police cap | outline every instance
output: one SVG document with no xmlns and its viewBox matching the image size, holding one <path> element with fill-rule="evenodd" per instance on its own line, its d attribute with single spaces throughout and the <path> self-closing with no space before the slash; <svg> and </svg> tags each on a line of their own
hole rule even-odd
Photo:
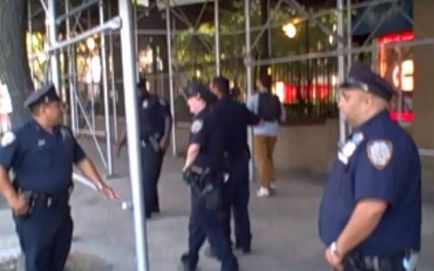
<svg viewBox="0 0 434 271">
<path fill-rule="evenodd" d="M 25 106 L 31 109 L 35 107 L 35 106 L 43 103 L 47 103 L 53 101 L 60 101 L 60 97 L 57 95 L 55 87 L 53 84 L 47 84 L 38 89 L 30 95 L 27 98 L 24 103 Z"/>
<path fill-rule="evenodd" d="M 217 97 L 207 88 L 204 85 L 195 83 L 188 87 L 185 92 L 186 96 L 189 98 L 194 96 L 203 99 L 207 104 L 211 104 L 214 103 L 217 99 Z"/>
<path fill-rule="evenodd" d="M 388 101 L 391 99 L 395 92 L 392 86 L 384 79 L 377 74 L 372 71 L 370 67 L 366 65 L 359 62 L 357 62 L 352 65 L 348 75 L 344 82 L 339 87 L 344 89 L 349 88 L 358 88 L 366 92 L 369 92 L 378 96 Z"/>
</svg>

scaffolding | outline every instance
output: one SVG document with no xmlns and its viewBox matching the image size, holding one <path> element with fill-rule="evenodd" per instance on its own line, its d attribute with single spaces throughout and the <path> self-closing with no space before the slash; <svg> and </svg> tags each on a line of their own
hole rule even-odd
<svg viewBox="0 0 434 271">
<path fill-rule="evenodd" d="M 191 24 L 189 18 L 176 8 L 184 1 L 162 0 L 142 12 L 128 1 L 118 0 L 119 16 L 113 16 L 112 1 L 94 0 L 82 1 L 81 5 L 73 7 L 69 1 L 39 0 L 40 8 L 34 12 L 29 0 L 28 11 L 29 16 L 28 27 L 31 35 L 33 30 L 32 19 L 41 12 L 45 12 L 48 24 L 47 38 L 50 46 L 43 53 L 50 59 L 49 64 L 44 67 L 50 71 L 51 79 L 59 91 L 68 89 L 70 124 L 75 135 L 86 134 L 91 136 L 99 152 L 101 161 L 108 176 L 113 174 L 112 144 L 118 139 L 117 106 L 119 93 L 116 88 L 114 57 L 114 38 L 120 38 L 122 47 L 122 64 L 125 110 L 127 122 L 126 127 L 128 138 L 128 151 L 130 159 L 130 176 L 134 210 L 134 219 L 137 261 L 137 270 L 149 270 L 146 236 L 146 226 L 143 206 L 144 202 L 140 168 L 141 162 L 138 133 L 138 112 L 135 85 L 138 73 L 136 58 L 139 46 L 138 36 L 166 36 L 168 74 L 162 77 L 168 79 L 170 98 L 170 105 L 173 116 L 172 143 L 173 154 L 177 155 L 177 143 L 175 95 L 176 78 L 180 75 L 174 71 L 173 53 L 174 49 L 173 37 L 185 31 L 177 31 L 173 23 L 173 17 L 189 25 L 191 36 L 198 37 L 203 46 L 214 51 L 216 75 L 220 75 L 222 70 L 221 47 L 220 37 L 231 35 L 245 35 L 245 50 L 242 56 L 245 67 L 245 88 L 248 96 L 253 92 L 253 69 L 261 66 L 329 58 L 337 58 L 338 81 L 342 81 L 355 56 L 361 53 L 372 52 L 372 66 L 376 66 L 374 35 L 384 21 L 380 20 L 377 27 L 362 46 L 354 46 L 351 39 L 354 31 L 372 7 L 388 3 L 399 9 L 399 0 L 381 0 L 352 4 L 350 0 L 336 0 L 336 8 L 318 11 L 315 15 L 306 10 L 295 0 L 278 0 L 271 10 L 271 1 L 267 2 L 271 11 L 265 25 L 251 26 L 251 0 L 244 0 L 244 29 L 234 29 L 228 32 L 220 31 L 220 6 L 218 0 L 200 1 L 203 6 L 195 24 Z M 332 50 L 321 50 L 295 55 L 254 60 L 253 51 L 258 45 L 262 35 L 272 28 L 281 26 L 273 23 L 273 13 L 285 4 L 297 14 L 300 22 L 311 21 L 318 25 L 323 33 L 336 39 L 336 48 Z M 95 35 L 99 36 L 104 118 L 104 130 L 97 130 L 94 102 L 92 104 L 91 114 L 87 114 L 79 93 L 79 81 L 77 67 L 77 44 Z M 165 17 L 166 29 L 138 29 L 137 24 L 138 19 L 146 14 L 150 8 L 160 8 Z M 204 13 L 205 7 L 212 1 L 214 12 L 214 45 L 210 44 L 202 38 L 211 34 L 198 32 L 198 27 Z M 385 48 L 422 46 L 434 44 L 434 37 L 425 37 L 407 41 L 400 41 L 386 45 Z M 97 25 L 93 27 L 88 14 L 87 21 L 82 18 L 85 11 L 97 6 L 99 17 Z M 319 18 L 336 13 L 337 23 L 336 31 L 323 23 Z M 341 117 L 339 117 L 339 144 L 344 143 L 348 130 Z M 352 23 L 351 11 L 360 8 L 366 9 L 359 22 Z M 30 51 L 31 74 L 35 77 L 34 64 L 40 54 Z M 61 72 L 61 54 L 66 54 L 68 75 Z M 58 26 L 64 22 L 66 26 L 66 36 L 63 40 L 59 39 Z M 96 138 L 102 135 L 105 139 L 106 148 L 105 153 Z M 86 129 L 80 129 L 79 120 L 80 112 L 86 125 Z M 269 31 L 268 44 L 270 53 L 273 49 Z M 423 150 L 420 154 L 433 155 L 431 150 Z M 411 17 L 404 17 L 417 29 Z M 55 14 L 60 7 L 64 9 L 64 14 Z M 253 177 L 253 167 L 251 163 L 250 172 Z M 249 135 L 249 145 L 253 144 Z M 401 10 L 402 15 L 407 15 Z"/>
</svg>

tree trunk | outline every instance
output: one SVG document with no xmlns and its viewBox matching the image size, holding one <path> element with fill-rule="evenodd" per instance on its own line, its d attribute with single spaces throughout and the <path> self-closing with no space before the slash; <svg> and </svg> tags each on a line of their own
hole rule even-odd
<svg viewBox="0 0 434 271">
<path fill-rule="evenodd" d="M 23 123 L 29 116 L 29 111 L 23 105 L 25 99 L 33 89 L 25 44 L 26 22 L 26 0 L 0 0 L 0 31 L 1 35 L 0 42 L 0 79 L 7 87 L 11 96 L 13 111 L 11 115 L 12 126 L 14 127 Z"/>
</svg>

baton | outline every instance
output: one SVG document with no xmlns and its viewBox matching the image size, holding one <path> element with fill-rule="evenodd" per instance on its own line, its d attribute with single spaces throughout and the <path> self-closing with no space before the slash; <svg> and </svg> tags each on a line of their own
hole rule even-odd
<svg viewBox="0 0 434 271">
<path fill-rule="evenodd" d="M 97 186 L 91 181 L 85 177 L 81 175 L 74 172 L 73 172 L 72 176 L 73 180 L 74 180 L 96 191 L 98 190 Z M 133 207 L 133 206 L 131 201 L 125 201 L 120 199 L 116 199 L 116 201 L 120 203 L 123 210 L 132 209 Z"/>
</svg>

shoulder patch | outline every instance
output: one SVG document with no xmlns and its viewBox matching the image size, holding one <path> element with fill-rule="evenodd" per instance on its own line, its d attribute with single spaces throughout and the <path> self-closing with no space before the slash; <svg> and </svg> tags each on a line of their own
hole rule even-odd
<svg viewBox="0 0 434 271">
<path fill-rule="evenodd" d="M 5 147 L 9 145 L 15 141 L 16 137 L 14 133 L 10 131 L 7 131 L 3 136 L 1 140 L 1 147 Z"/>
<path fill-rule="evenodd" d="M 380 170 L 384 168 L 390 161 L 392 157 L 393 153 L 393 145 L 391 141 L 387 140 L 373 140 L 367 143 L 367 153 L 369 160 L 374 167 Z"/>
<path fill-rule="evenodd" d="M 202 129 L 203 125 L 203 121 L 199 119 L 197 120 L 195 120 L 192 124 L 191 128 L 191 132 L 195 134 L 196 133 L 197 133 Z"/>
<path fill-rule="evenodd" d="M 166 101 L 164 99 L 160 98 L 159 101 L 159 102 L 162 106 L 166 106 Z"/>
</svg>

